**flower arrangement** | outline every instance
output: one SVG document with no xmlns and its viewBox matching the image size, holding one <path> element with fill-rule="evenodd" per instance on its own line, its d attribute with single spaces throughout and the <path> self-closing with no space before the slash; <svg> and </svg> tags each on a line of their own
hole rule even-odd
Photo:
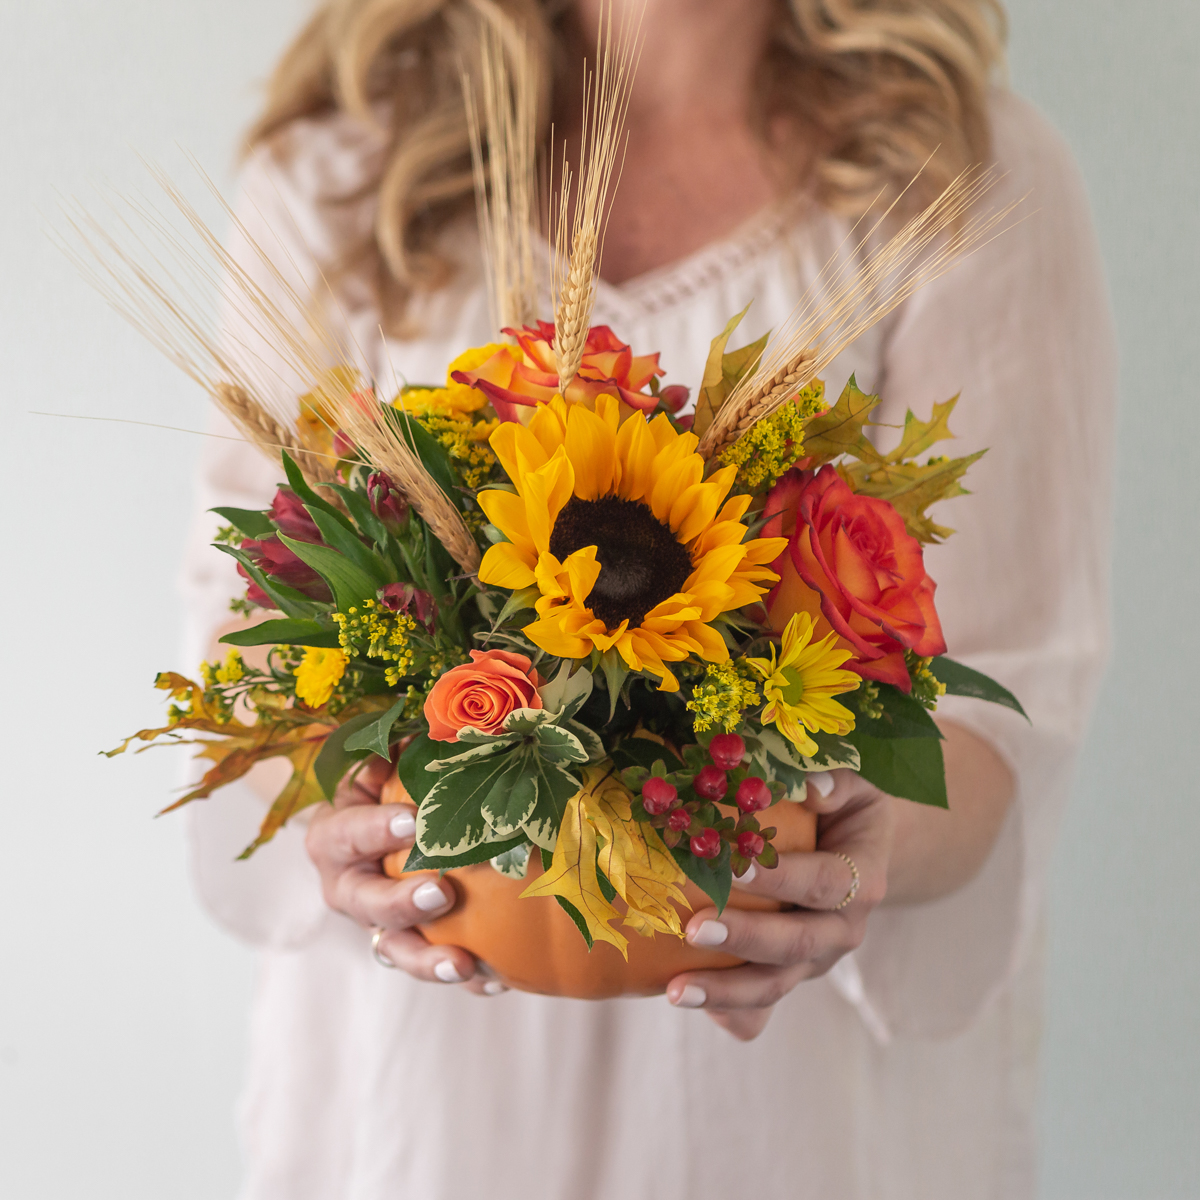
<svg viewBox="0 0 1200 1200">
<path fill-rule="evenodd" d="M 482 117 L 468 88 L 481 226 L 501 341 L 467 349 L 449 365 L 444 382 L 381 394 L 331 336 L 294 328 L 170 187 L 167 192 L 202 236 L 233 306 L 312 389 L 288 410 L 268 401 L 274 379 L 238 363 L 190 310 L 186 288 L 198 256 L 184 251 L 178 289 L 131 261 L 92 223 L 91 248 L 115 281 L 112 299 L 202 384 L 245 437 L 280 464 L 280 489 L 265 511 L 221 508 L 217 549 L 235 559 L 247 590 L 231 604 L 247 623 L 223 638 L 229 656 L 202 666 L 199 681 L 167 672 L 156 683 L 171 698 L 167 721 L 126 741 L 198 743 L 209 770 L 172 808 L 206 797 L 268 758 L 286 758 L 293 768 L 246 856 L 375 755 L 390 759 L 417 812 L 416 839 L 404 870 L 493 868 L 531 897 L 554 897 L 590 948 L 599 940 L 628 955 L 629 937 L 680 936 L 689 887 L 725 906 L 734 879 L 778 862 L 776 814 L 805 800 L 810 773 L 851 768 L 888 793 L 932 806 L 947 804 L 936 704 L 945 692 L 1021 707 L 1000 685 L 948 658 L 922 548 L 949 535 L 927 510 L 962 491 L 962 476 L 982 451 L 954 459 L 928 453 L 950 435 L 951 399 L 923 420 L 909 413 L 896 449 L 880 452 L 865 432 L 879 400 L 850 382 L 831 404 L 820 375 L 855 336 L 993 232 L 1007 214 L 971 215 L 988 179 L 967 175 L 883 243 L 864 236 L 848 277 L 833 268 L 778 336 L 729 351 L 740 314 L 715 338 L 698 387 L 665 386 L 658 354 L 637 354 L 611 329 L 591 322 L 603 221 L 634 58 L 632 40 L 600 45 L 581 168 L 552 213 L 554 321 L 539 320 L 531 251 L 536 99 L 521 82 L 520 42 L 486 34 Z"/>
</svg>

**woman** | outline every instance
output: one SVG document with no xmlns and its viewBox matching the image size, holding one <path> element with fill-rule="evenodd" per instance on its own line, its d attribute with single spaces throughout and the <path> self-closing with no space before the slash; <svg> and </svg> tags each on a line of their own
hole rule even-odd
<svg viewBox="0 0 1200 1200">
<path fill-rule="evenodd" d="M 990 82 L 999 56 L 999 14 L 990 0 L 652 0 L 630 115 L 628 152 L 610 223 L 596 316 L 641 352 L 660 351 L 673 381 L 698 382 L 710 338 L 753 298 L 746 340 L 783 320 L 873 197 L 899 191 L 928 157 L 926 189 L 975 161 L 996 161 L 1006 173 L 997 202 L 1034 192 L 1029 219 L 913 298 L 844 353 L 826 380 L 836 391 L 850 374 L 881 397 L 884 427 L 961 391 L 954 429 L 966 451 L 991 447 L 949 514 L 959 534 L 927 553 L 949 646 L 1019 694 L 1033 721 L 965 699 L 942 701 L 950 812 L 899 802 L 841 770 L 821 779 L 819 853 L 793 856 L 744 886 L 800 906 L 782 915 L 696 912 L 686 928 L 692 942 L 729 948 L 750 961 L 740 969 L 679 976 L 662 999 L 588 1004 L 507 993 L 463 949 L 428 946 L 412 926 L 448 910 L 454 898 L 437 884 L 385 880 L 378 860 L 412 841 L 411 808 L 379 805 L 377 772 L 245 863 L 230 863 L 259 816 L 235 788 L 193 811 L 199 889 L 215 916 L 263 949 L 243 1129 L 249 1158 L 245 1197 L 262 1198 L 722 1198 L 735 1196 L 950 1200 L 1033 1195 L 1029 1089 L 1037 1039 L 1039 897 L 1051 842 L 1104 657 L 1108 457 L 1115 368 L 1104 288 L 1081 186 L 1064 147 L 1027 106 Z M 280 279 L 234 248 L 274 295 L 331 286 L 331 306 L 373 377 L 437 381 L 460 349 L 492 337 L 479 264 L 458 76 L 484 5 L 410 0 L 334 0 L 323 8 L 281 64 L 246 168 L 241 212 L 248 232 L 272 251 Z M 577 129 L 578 65 L 598 23 L 598 0 L 570 6 L 504 5 L 540 37 L 548 124 Z M 278 474 L 236 443 L 222 442 L 206 458 L 204 485 L 210 504 L 266 505 Z M 198 541 L 190 572 L 198 649 L 221 623 L 237 582 Z M 231 345 L 266 354 L 232 321 Z M 368 928 L 384 929 L 374 961 Z"/>
</svg>

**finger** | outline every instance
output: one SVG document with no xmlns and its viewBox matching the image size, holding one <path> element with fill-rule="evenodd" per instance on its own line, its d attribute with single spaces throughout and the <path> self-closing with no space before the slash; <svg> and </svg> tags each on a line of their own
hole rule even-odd
<svg viewBox="0 0 1200 1200">
<path fill-rule="evenodd" d="M 706 1013 L 710 1020 L 741 1041 L 752 1041 L 764 1030 L 774 1011 L 774 1007 L 723 1011 L 711 1010 Z"/>
<path fill-rule="evenodd" d="M 799 982 L 821 972 L 813 964 L 804 964 L 787 967 L 753 964 L 721 970 L 690 972 L 676 977 L 666 986 L 669 1003 L 681 1008 L 703 1008 L 706 1012 L 769 1009 L 786 996 Z"/>
<path fill-rule="evenodd" d="M 839 956 L 857 945 L 857 926 L 840 915 L 800 911 L 769 913 L 728 909 L 718 918 L 715 909 L 702 910 L 690 919 L 686 932 L 687 940 L 693 946 L 709 949 L 716 948 L 754 963 L 787 966 Z"/>
<path fill-rule="evenodd" d="M 469 981 L 462 985 L 465 990 L 482 997 L 494 997 L 509 991 L 508 986 L 497 977 L 492 969 L 486 962 L 477 959 L 475 963 L 476 973 Z"/>
<path fill-rule="evenodd" d="M 778 865 L 772 869 L 756 869 L 752 877 L 738 881 L 739 888 L 757 895 L 774 898 L 782 902 L 816 910 L 834 910 L 851 895 L 855 884 L 855 871 L 840 854 L 817 851 L 780 854 Z M 855 863 L 859 874 L 858 893 L 862 892 L 864 873 L 874 873 L 873 864 L 863 856 L 863 863 Z"/>
<path fill-rule="evenodd" d="M 453 884 L 446 880 L 439 880 L 434 873 L 419 873 L 401 880 L 393 880 L 380 873 L 350 869 L 339 874 L 328 899 L 332 907 L 366 927 L 384 927 L 390 930 L 406 929 L 444 915 L 452 909 L 457 899 Z"/>
<path fill-rule="evenodd" d="M 810 772 L 806 776 L 806 795 L 802 806 L 819 815 L 836 812 L 858 793 L 865 782 L 857 773 L 848 769 L 838 769 L 833 771 Z"/>
<path fill-rule="evenodd" d="M 343 778 L 335 792 L 334 804 L 336 808 L 378 803 L 384 786 L 394 769 L 387 759 L 372 755 Z"/>
<path fill-rule="evenodd" d="M 386 855 L 412 845 L 415 836 L 416 810 L 410 805 L 379 805 L 373 803 L 350 806 L 339 810 L 323 809 L 310 826 L 306 839 L 308 853 L 322 874 L 337 872 L 362 863 L 376 863 Z"/>
<path fill-rule="evenodd" d="M 415 930 L 388 930 L 379 937 L 376 952 L 395 967 L 419 979 L 436 983 L 464 983 L 476 976 L 476 962 L 473 956 L 459 946 L 433 946 Z"/>
</svg>

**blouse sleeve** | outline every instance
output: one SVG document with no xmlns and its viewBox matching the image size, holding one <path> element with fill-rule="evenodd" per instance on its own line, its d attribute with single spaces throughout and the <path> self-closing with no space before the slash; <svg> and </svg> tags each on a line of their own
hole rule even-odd
<svg viewBox="0 0 1200 1200">
<path fill-rule="evenodd" d="M 342 245 L 364 218 L 360 205 L 321 206 L 312 199 L 343 189 L 363 163 L 362 148 L 330 123 L 300 122 L 289 135 L 293 143 L 258 149 L 245 165 L 235 208 L 238 220 L 227 244 L 233 259 L 281 312 L 301 329 L 307 316 L 296 299 L 320 294 L 321 263 L 335 259 L 335 241 Z M 312 938 L 329 915 L 321 897 L 317 874 L 303 850 L 303 813 L 249 860 L 235 861 L 256 834 L 267 803 L 240 781 L 188 806 L 192 872 L 201 901 L 212 916 L 228 930 L 254 944 L 282 947 L 300 946 Z M 227 419 L 215 413 L 199 467 L 196 505 L 201 514 L 192 530 L 181 581 L 186 617 L 187 662 L 206 657 L 217 630 L 230 619 L 229 600 L 245 591 L 233 560 L 210 547 L 219 519 L 208 510 L 217 505 L 260 509 L 270 505 L 282 469 L 240 438 Z M 225 352 L 253 366 L 254 377 L 275 389 L 274 400 L 290 406 L 312 383 L 298 378 L 273 351 L 256 321 L 247 318 L 238 302 L 226 300 L 221 336 Z"/>
<path fill-rule="evenodd" d="M 1028 953 L 1038 924 L 1045 874 L 1107 654 L 1111 460 L 1116 380 L 1115 339 L 1101 263 L 1082 181 L 1063 142 L 1024 101 L 1002 93 L 993 107 L 994 151 L 1005 176 L 992 202 L 1025 197 L 1018 225 L 907 301 L 888 331 L 880 383 L 881 421 L 899 426 L 907 408 L 926 416 L 934 402 L 962 393 L 951 423 L 958 438 L 950 453 L 989 449 L 969 473 L 970 494 L 941 506 L 936 519 L 958 530 L 947 542 L 925 551 L 950 656 L 999 680 L 1019 697 L 1031 721 L 996 705 L 959 697 L 944 697 L 937 712 L 985 738 L 1007 762 L 1016 779 L 1016 800 L 984 869 L 960 891 L 932 903 L 876 910 L 864 943 L 836 979 L 878 1033 L 949 1036 L 965 1028 L 1008 980 Z"/>
</svg>

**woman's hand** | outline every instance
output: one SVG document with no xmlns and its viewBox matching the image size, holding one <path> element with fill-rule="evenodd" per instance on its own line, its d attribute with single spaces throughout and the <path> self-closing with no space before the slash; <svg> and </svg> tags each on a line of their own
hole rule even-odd
<svg viewBox="0 0 1200 1200">
<path fill-rule="evenodd" d="M 352 781 L 342 780 L 332 806 L 321 806 L 310 823 L 306 839 L 307 852 L 319 871 L 326 904 L 365 927 L 385 929 L 377 944 L 378 953 L 396 967 L 429 982 L 462 983 L 475 994 L 493 995 L 506 989 L 462 947 L 430 945 L 415 927 L 451 911 L 457 899 L 451 883 L 427 874 L 395 881 L 384 874 L 381 860 L 388 854 L 411 847 L 415 832 L 415 807 L 405 804 L 380 805 L 379 796 L 392 768 L 385 760 L 373 757 Z"/>
<path fill-rule="evenodd" d="M 800 982 L 826 973 L 843 955 L 861 944 L 870 912 L 884 899 L 894 830 L 894 800 L 850 770 L 811 774 L 805 807 L 818 814 L 818 841 L 815 853 L 783 853 L 775 869 L 758 868 L 734 884 L 742 890 L 796 907 L 777 913 L 739 910 L 728 906 L 719 917 L 714 907 L 695 912 L 685 929 L 688 941 L 697 947 L 719 948 L 748 961 L 743 967 L 684 973 L 671 980 L 666 991 L 670 1002 L 681 1007 L 704 1008 L 717 1023 L 741 1040 L 751 1040 L 765 1028 L 773 1006 Z M 851 866 L 839 854 L 852 860 L 858 872 L 857 890 Z"/>
</svg>

